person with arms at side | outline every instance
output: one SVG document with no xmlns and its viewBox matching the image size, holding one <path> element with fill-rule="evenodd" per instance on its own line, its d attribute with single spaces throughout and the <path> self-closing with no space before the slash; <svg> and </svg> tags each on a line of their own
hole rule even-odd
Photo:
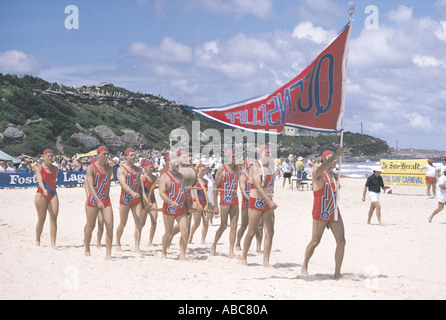
<svg viewBox="0 0 446 320">
<path fill-rule="evenodd" d="M 217 170 L 215 177 L 215 182 L 214 186 L 218 186 L 218 189 L 214 189 L 214 214 L 217 215 L 220 213 L 220 226 L 215 235 L 211 250 L 211 255 L 216 256 L 216 248 L 219 240 L 226 229 L 228 224 L 228 216 L 230 220 L 229 249 L 228 257 L 232 259 L 234 256 L 234 249 L 236 237 L 238 215 L 239 213 L 239 204 L 237 192 L 238 187 L 239 173 L 238 165 L 235 164 L 235 153 L 231 148 L 225 152 L 225 162 Z M 217 203 L 218 195 L 220 195 L 220 202 Z"/>
<path fill-rule="evenodd" d="M 154 174 L 155 168 L 152 162 L 148 160 L 141 163 L 144 173 L 141 177 L 142 180 L 141 183 L 143 186 L 144 191 L 143 196 L 143 203 L 144 205 L 142 217 L 143 217 L 142 223 L 144 227 L 144 225 L 148 214 L 151 221 L 151 225 L 150 229 L 148 246 L 153 246 L 153 240 L 156 229 L 158 216 L 158 212 L 150 209 L 156 209 L 157 205 L 155 196 L 154 192 L 150 195 L 150 191 L 156 182 L 157 178 Z M 151 196 L 149 200 L 149 195 Z"/>
<path fill-rule="evenodd" d="M 92 164 L 87 169 L 85 182 L 87 185 L 86 190 L 88 193 L 85 209 L 86 209 L 86 217 L 87 221 L 84 230 L 84 234 L 85 256 L 91 256 L 90 247 L 93 230 L 94 230 L 97 218 L 101 215 L 105 227 L 106 235 L 106 260 L 111 260 L 111 254 L 113 235 L 113 210 L 109 194 L 112 175 L 113 171 L 112 167 L 108 164 L 109 153 L 108 148 L 104 146 L 100 146 L 97 150 L 96 161 L 92 161 Z M 99 234 L 98 235 L 98 241 L 100 241 Z"/>
<path fill-rule="evenodd" d="M 426 199 L 428 199 L 435 198 L 436 194 L 437 173 L 437 169 L 436 168 L 433 164 L 434 161 L 432 157 L 428 159 L 428 164 L 418 168 L 419 169 L 425 169 L 426 171 L 426 175 L 425 179 L 426 183 Z M 432 188 L 432 196 L 430 191 Z"/>
<path fill-rule="evenodd" d="M 268 145 L 263 145 L 259 147 L 260 159 L 253 164 L 249 171 L 249 180 L 251 183 L 251 189 L 249 197 L 248 210 L 248 215 L 249 219 L 248 226 L 248 230 L 244 242 L 243 251 L 241 260 L 242 264 L 247 265 L 247 255 L 253 238 L 256 234 L 258 230 L 260 218 L 262 217 L 265 231 L 263 266 L 272 268 L 269 261 L 274 233 L 275 209 L 279 206 L 273 201 L 274 189 L 274 181 L 275 175 L 274 170 L 270 164 L 269 158 L 270 150 Z"/>
<path fill-rule="evenodd" d="M 366 200 L 366 196 L 367 190 L 371 203 L 369 210 L 367 224 L 370 224 L 373 213 L 376 209 L 376 215 L 380 226 L 385 226 L 381 219 L 381 205 L 379 201 L 381 188 L 385 191 L 386 189 L 381 175 L 382 169 L 379 167 L 373 169 L 373 174 L 369 176 L 364 187 L 362 201 L 365 202 Z"/>
<path fill-rule="evenodd" d="M 167 249 L 170 245 L 173 234 L 174 222 L 177 221 L 181 233 L 180 244 L 180 253 L 179 260 L 182 261 L 186 259 L 185 255 L 186 251 L 189 234 L 189 227 L 186 212 L 186 193 L 183 176 L 179 171 L 179 160 L 175 155 L 170 155 L 167 160 L 168 171 L 162 174 L 159 181 L 159 194 L 163 201 L 163 219 L 164 221 L 165 233 L 162 239 L 163 246 L 162 251 L 162 258 L 167 259 Z"/>
<path fill-rule="evenodd" d="M 127 148 L 124 153 L 126 162 L 120 166 L 120 167 L 117 171 L 117 176 L 121 189 L 119 212 L 120 216 L 120 222 L 116 231 L 116 250 L 122 251 L 121 240 L 122 235 L 128 219 L 129 211 L 131 210 L 133 215 L 135 226 L 134 236 L 135 242 L 135 252 L 140 252 L 140 244 L 142 228 L 141 220 L 143 219 L 142 200 L 141 202 L 142 187 L 140 179 L 141 173 L 141 169 L 135 166 L 136 154 L 135 150 L 131 148 Z"/>
<path fill-rule="evenodd" d="M 36 245 L 40 247 L 40 242 L 45 220 L 48 212 L 50 219 L 50 225 L 51 247 L 56 248 L 57 221 L 59 210 L 59 199 L 57 194 L 56 185 L 58 170 L 52 163 L 54 160 L 53 150 L 47 149 L 43 153 L 43 161 L 41 165 L 36 168 L 36 173 L 35 173 L 38 186 L 34 201 L 38 216 L 38 221 L 36 227 Z"/>
</svg>

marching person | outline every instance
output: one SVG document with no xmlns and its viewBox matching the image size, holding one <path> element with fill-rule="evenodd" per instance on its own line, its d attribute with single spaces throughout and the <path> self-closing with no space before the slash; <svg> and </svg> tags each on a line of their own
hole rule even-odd
<svg viewBox="0 0 446 320">
<path fill-rule="evenodd" d="M 201 239 L 201 244 L 205 244 L 205 239 L 208 231 L 209 223 L 209 217 L 207 212 L 202 212 L 208 203 L 205 195 L 208 191 L 207 180 L 205 178 L 206 173 L 206 169 L 202 163 L 197 166 L 198 174 L 198 180 L 196 185 L 196 189 L 191 190 L 194 197 L 192 206 L 195 211 L 192 213 L 194 223 L 192 224 L 189 239 L 189 243 L 192 243 L 193 236 L 200 224 L 201 220 L 203 220 L 202 232 Z M 200 187 L 203 186 L 204 190 Z"/>
<path fill-rule="evenodd" d="M 239 204 L 237 192 L 238 187 L 239 173 L 238 165 L 235 164 L 235 153 L 231 148 L 225 152 L 225 163 L 218 167 L 215 177 L 215 185 L 219 188 L 214 190 L 214 214 L 218 215 L 220 210 L 220 226 L 215 235 L 211 250 L 211 255 L 215 257 L 217 244 L 223 233 L 227 229 L 228 216 L 230 220 L 229 249 L 229 258 L 234 258 L 234 248 L 236 237 L 236 233 L 239 210 Z M 218 196 L 220 194 L 220 202 L 217 202 Z"/>
<path fill-rule="evenodd" d="M 86 190 L 88 194 L 85 208 L 86 210 L 86 224 L 84 230 L 84 234 L 85 256 L 91 256 L 90 249 L 90 244 L 94 228 L 99 214 L 102 215 L 102 220 L 104 221 L 106 232 L 106 260 L 110 260 L 113 236 L 113 211 L 109 195 L 111 180 L 113 173 L 113 169 L 108 163 L 109 150 L 104 146 L 100 146 L 97 150 L 97 160 L 87 167 L 85 183 L 87 184 Z M 100 241 L 99 234 L 98 236 L 98 241 Z"/>
<path fill-rule="evenodd" d="M 150 191 L 157 180 L 157 178 L 154 174 L 155 168 L 152 162 L 148 160 L 141 162 L 141 166 L 143 170 L 143 175 L 141 175 L 141 184 L 144 190 L 143 194 L 143 202 L 144 206 L 142 214 L 142 221 L 141 219 L 142 226 L 144 226 L 148 215 L 149 215 L 151 221 L 151 225 L 150 229 L 148 246 L 153 246 L 153 240 L 156 229 L 158 216 L 158 212 L 150 209 L 157 208 L 156 199 L 154 193 L 150 194 Z"/>
<path fill-rule="evenodd" d="M 257 233 L 260 220 L 262 217 L 265 231 L 263 267 L 272 267 L 269 262 L 274 232 L 274 221 L 275 217 L 274 212 L 278 205 L 273 201 L 274 189 L 274 179 L 275 175 L 274 168 L 270 167 L 269 160 L 270 151 L 268 145 L 263 145 L 259 148 L 260 160 L 255 162 L 251 167 L 249 171 L 249 180 L 251 183 L 251 189 L 249 197 L 248 210 L 249 221 L 248 224 L 248 230 L 244 242 L 243 252 L 241 260 L 243 265 L 248 265 L 247 260 L 247 254 L 253 238 Z"/>
<path fill-rule="evenodd" d="M 48 212 L 50 219 L 50 226 L 51 246 L 56 249 L 57 220 L 59 209 L 59 201 L 56 188 L 56 183 L 58 172 L 58 168 L 52 164 L 54 160 L 53 150 L 47 149 L 43 153 L 43 161 L 41 165 L 36 168 L 36 179 L 38 183 L 38 189 L 34 201 L 38 216 L 38 221 L 36 227 L 36 245 L 40 247 L 40 241 L 43 230 L 45 220 Z"/>
<path fill-rule="evenodd" d="M 336 166 L 336 160 L 342 156 L 344 148 L 340 147 L 334 155 L 332 151 L 326 151 L 322 154 L 320 167 L 314 168 L 312 176 L 314 199 L 312 215 L 313 215 L 313 225 L 312 238 L 306 249 L 304 261 L 302 265 L 301 273 L 304 277 L 308 275 L 308 263 L 313 254 L 315 249 L 319 244 L 325 228 L 330 228 L 336 240 L 335 263 L 335 272 L 334 276 L 336 280 L 341 277 L 341 267 L 344 255 L 345 243 L 344 226 L 337 204 L 337 193 L 339 189 L 338 177 L 332 172 Z"/>
<path fill-rule="evenodd" d="M 122 251 L 121 242 L 121 238 L 128 219 L 129 212 L 131 209 L 134 218 L 135 226 L 134 236 L 135 240 L 135 252 L 140 252 L 140 245 L 142 226 L 143 214 L 141 197 L 142 191 L 142 186 L 140 182 L 141 169 L 135 166 L 136 154 L 135 150 L 131 148 L 125 149 L 125 164 L 121 164 L 120 168 L 117 171 L 117 175 L 119 183 L 121 186 L 120 205 L 119 210 L 120 218 L 120 222 L 116 232 L 116 248 L 118 251 Z"/>
<path fill-rule="evenodd" d="M 240 174 L 239 185 L 242 196 L 241 213 L 241 224 L 237 232 L 236 243 L 236 250 L 242 250 L 241 245 L 241 240 L 248 226 L 249 217 L 248 214 L 248 206 L 251 187 L 251 184 L 249 180 L 249 171 L 254 162 L 252 159 L 247 159 L 246 164 L 245 170 Z M 261 251 L 261 244 L 263 236 L 263 219 L 261 216 L 259 223 L 256 234 L 257 244 L 257 252 L 260 253 Z"/>
<path fill-rule="evenodd" d="M 173 234 L 174 221 L 177 221 L 181 233 L 180 246 L 180 253 L 179 260 L 186 260 L 185 256 L 189 234 L 189 227 L 186 214 L 186 193 L 183 176 L 179 171 L 179 160 L 176 156 L 172 155 L 167 158 L 168 171 L 162 174 L 159 181 L 159 192 L 163 202 L 163 217 L 165 229 L 165 233 L 162 239 L 163 244 L 162 255 L 163 260 L 167 258 L 167 249 L 170 245 Z"/>
</svg>

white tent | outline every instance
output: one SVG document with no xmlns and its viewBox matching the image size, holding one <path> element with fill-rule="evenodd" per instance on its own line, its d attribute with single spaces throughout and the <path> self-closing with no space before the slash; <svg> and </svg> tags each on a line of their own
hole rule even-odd
<svg viewBox="0 0 446 320">
<path fill-rule="evenodd" d="M 20 163 L 22 160 L 18 158 L 11 156 L 4 152 L 0 150 L 0 160 L 8 161 L 12 161 L 14 163 Z"/>
</svg>

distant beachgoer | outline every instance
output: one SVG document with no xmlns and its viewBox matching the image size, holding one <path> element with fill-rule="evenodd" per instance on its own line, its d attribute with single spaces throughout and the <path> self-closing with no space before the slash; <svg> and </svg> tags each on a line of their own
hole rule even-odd
<svg viewBox="0 0 446 320">
<path fill-rule="evenodd" d="M 382 170 L 380 166 L 379 168 L 374 168 L 373 174 L 369 176 L 364 187 L 362 201 L 365 203 L 367 190 L 368 190 L 368 195 L 371 202 L 370 208 L 369 210 L 367 223 L 370 224 L 373 213 L 376 209 L 376 214 L 378 221 L 379 225 L 383 226 L 384 224 L 381 219 L 381 204 L 379 203 L 381 187 L 385 192 L 386 188 L 383 181 L 381 174 Z"/>
<path fill-rule="evenodd" d="M 248 265 L 247 260 L 247 255 L 253 238 L 256 234 L 258 229 L 260 218 L 263 219 L 265 234 L 263 264 L 264 267 L 272 267 L 269 262 L 274 232 L 275 209 L 279 206 L 273 201 L 274 187 L 274 179 L 275 175 L 273 169 L 269 164 L 269 159 L 270 151 L 268 145 L 262 145 L 259 149 L 260 159 L 252 165 L 249 171 L 249 180 L 251 183 L 251 189 L 249 197 L 248 210 L 249 221 L 248 226 L 248 230 L 244 242 L 243 251 L 241 260 L 243 265 Z"/>
<path fill-rule="evenodd" d="M 40 247 L 40 242 L 45 220 L 47 211 L 50 218 L 50 226 L 51 246 L 56 249 L 57 220 L 59 209 L 59 201 L 56 188 L 56 183 L 58 172 L 58 168 L 51 164 L 53 163 L 54 157 L 52 150 L 46 149 L 43 153 L 43 160 L 42 165 L 36 168 L 36 179 L 38 183 L 38 187 L 34 202 L 38 216 L 38 221 L 36 227 L 36 245 Z"/>
<path fill-rule="evenodd" d="M 220 210 L 220 226 L 215 235 L 211 250 L 211 255 L 216 256 L 216 248 L 219 240 L 226 229 L 228 224 L 228 216 L 230 220 L 229 249 L 229 258 L 234 258 L 234 248 L 236 237 L 238 215 L 239 213 L 239 204 L 237 192 L 238 187 L 239 173 L 238 165 L 235 164 L 235 152 L 230 149 L 225 152 L 225 163 L 218 167 L 215 177 L 215 185 L 219 189 L 214 189 L 214 214 L 218 215 Z M 217 202 L 218 195 L 220 195 L 220 202 Z"/>
<path fill-rule="evenodd" d="M 313 169 L 312 177 L 314 198 L 313 209 L 313 225 L 312 238 L 306 249 L 304 261 L 302 267 L 301 274 L 304 276 L 308 275 L 308 263 L 314 252 L 315 248 L 319 245 L 325 228 L 330 228 L 336 240 L 335 263 L 335 272 L 334 277 L 337 279 L 341 277 L 341 268 L 344 255 L 345 244 L 344 225 L 337 204 L 337 192 L 339 189 L 339 178 L 333 172 L 336 166 L 336 160 L 342 156 L 344 148 L 340 147 L 334 155 L 332 151 L 325 151 L 322 155 L 322 163 L 320 167 Z"/>
<path fill-rule="evenodd" d="M 434 216 L 443 210 L 446 203 L 446 167 L 444 167 L 443 170 L 442 174 L 439 179 L 438 181 L 439 187 L 438 202 L 438 206 L 430 216 L 428 219 L 428 222 L 431 223 Z"/>
<path fill-rule="evenodd" d="M 145 173 L 141 177 L 142 181 L 141 182 L 144 190 L 143 195 L 143 201 L 144 205 L 141 223 L 144 227 L 147 216 L 150 215 L 151 223 L 148 246 L 153 246 L 153 240 L 156 229 L 157 224 L 158 212 L 150 209 L 157 208 L 156 199 L 154 193 L 151 194 L 149 199 L 150 190 L 156 182 L 157 178 L 154 174 L 155 168 L 152 162 L 147 160 L 140 163 Z"/>
<path fill-rule="evenodd" d="M 436 168 L 433 164 L 433 158 L 429 158 L 428 160 L 428 164 L 418 168 L 419 169 L 425 169 L 426 171 L 426 175 L 425 179 L 426 183 L 426 199 L 435 198 L 436 194 L 437 173 L 437 169 Z M 432 196 L 430 191 L 432 188 Z"/>
<path fill-rule="evenodd" d="M 180 244 L 180 253 L 179 260 L 186 260 L 185 256 L 189 233 L 189 229 L 188 220 L 186 216 L 186 194 L 183 176 L 179 171 L 179 160 L 176 156 L 172 155 L 167 158 L 168 171 L 162 174 L 159 181 L 159 193 L 164 202 L 163 207 L 163 216 L 165 231 L 162 241 L 163 243 L 162 256 L 163 260 L 167 258 L 167 249 L 170 245 L 173 235 L 174 222 L 177 221 L 181 233 Z"/>
<path fill-rule="evenodd" d="M 86 210 L 86 224 L 84 230 L 84 235 L 85 255 L 90 256 L 90 244 L 97 217 L 98 219 L 98 225 L 104 223 L 106 232 L 106 260 L 111 260 L 111 254 L 113 235 L 113 210 L 109 194 L 112 174 L 113 174 L 113 169 L 108 163 L 108 159 L 109 153 L 108 148 L 104 146 L 100 146 L 97 150 L 97 160 L 87 167 L 85 183 L 87 184 L 86 191 L 88 194 L 85 208 Z M 98 233 L 98 242 L 100 242 L 100 236 Z M 99 215 L 101 216 L 101 220 L 99 220 Z"/>
<path fill-rule="evenodd" d="M 290 162 L 288 158 L 284 161 L 286 162 L 282 164 L 281 167 L 283 174 L 283 178 L 284 178 L 282 187 L 284 188 L 285 186 L 285 181 L 288 179 L 289 186 L 291 186 L 291 177 L 293 173 L 293 167 Z"/>
<path fill-rule="evenodd" d="M 141 222 L 143 213 L 142 210 L 142 186 L 140 182 L 141 169 L 135 166 L 136 154 L 135 149 L 129 148 L 124 153 L 126 162 L 120 166 L 120 167 L 117 171 L 118 180 L 121 187 L 120 204 L 119 210 L 120 216 L 120 222 L 116 231 L 116 250 L 122 251 L 121 242 L 121 238 L 128 219 L 128 214 L 131 209 L 135 224 L 134 239 L 135 237 L 135 252 L 140 252 L 140 245 L 142 226 Z"/>
</svg>

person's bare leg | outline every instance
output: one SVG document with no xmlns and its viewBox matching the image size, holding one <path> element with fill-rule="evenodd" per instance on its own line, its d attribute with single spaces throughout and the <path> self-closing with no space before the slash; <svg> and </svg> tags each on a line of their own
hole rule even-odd
<svg viewBox="0 0 446 320">
<path fill-rule="evenodd" d="M 46 218 L 48 203 L 45 198 L 41 195 L 40 194 L 36 194 L 35 199 L 35 205 L 38 217 L 38 220 L 36 226 L 36 246 L 40 246 L 40 241 L 44 226 L 44 225 Z"/>
<path fill-rule="evenodd" d="M 153 244 L 153 240 L 157 225 L 158 212 L 156 211 L 150 211 L 151 226 L 150 228 L 149 241 L 148 246 L 152 246 Z"/>
<path fill-rule="evenodd" d="M 302 263 L 301 273 L 304 277 L 308 275 L 308 264 L 316 248 L 319 244 L 325 229 L 327 225 L 327 222 L 317 220 L 313 220 L 312 234 L 312 238 L 310 242 L 307 246 L 305 251 L 305 255 L 303 265 Z"/>
<path fill-rule="evenodd" d="M 221 205 L 223 206 L 220 206 L 220 226 L 218 230 L 216 232 L 212 246 L 210 252 L 212 256 L 216 256 L 216 247 L 220 238 L 227 227 L 227 223 L 229 212 L 230 207 L 225 205 Z"/>
<path fill-rule="evenodd" d="M 202 229 L 202 233 L 201 244 L 205 244 L 205 240 L 208 232 L 209 224 L 209 213 L 207 214 L 202 214 L 203 224 Z"/>
<path fill-rule="evenodd" d="M 101 245 L 102 237 L 104 229 L 104 219 L 101 210 L 99 210 L 97 218 L 97 229 L 98 227 L 97 236 L 97 248 L 99 249 Z"/>
<path fill-rule="evenodd" d="M 338 280 L 341 276 L 341 268 L 343 260 L 345 247 L 346 243 L 344 231 L 344 227 L 342 219 L 338 220 L 340 221 L 334 222 L 330 222 L 330 229 L 331 229 L 336 241 L 335 260 L 335 271 L 334 278 Z"/>
<path fill-rule="evenodd" d="M 189 243 L 193 243 L 192 242 L 193 237 L 201 222 L 201 212 L 197 211 L 192 214 L 193 216 L 193 222 L 190 233 L 189 239 Z"/>
<path fill-rule="evenodd" d="M 142 204 L 137 204 L 139 205 L 133 206 L 132 205 L 131 209 L 135 224 L 134 236 L 135 242 L 135 252 L 140 253 L 140 244 L 142 229 L 144 225 L 146 218 L 146 216 L 142 209 Z"/>
<path fill-rule="evenodd" d="M 367 224 L 371 224 L 371 220 L 375 209 L 375 202 L 373 202 L 370 204 L 370 208 L 368 213 L 368 217 Z"/>
<path fill-rule="evenodd" d="M 58 215 L 59 205 L 58 197 L 56 196 L 52 198 L 52 199 L 48 204 L 48 212 L 50 220 L 50 228 L 51 244 L 52 248 L 56 248 L 57 228 L 57 219 Z"/>
<path fill-rule="evenodd" d="M 262 213 L 260 211 L 256 210 L 248 209 L 248 214 L 249 218 L 248 229 L 247 233 L 246 233 L 243 247 L 243 251 L 241 259 L 241 264 L 248 266 L 247 260 L 247 256 L 252 240 L 255 235 L 256 234 L 259 223 L 260 218 Z"/>
<path fill-rule="evenodd" d="M 438 205 L 437 209 L 435 209 L 433 213 L 429 216 L 428 221 L 430 224 L 434 216 L 443 210 L 445 205 L 444 203 L 439 202 Z"/>
<path fill-rule="evenodd" d="M 124 205 L 120 205 L 119 207 L 120 221 L 116 231 L 116 250 L 118 251 L 122 251 L 121 242 L 121 238 L 128 219 L 128 215 L 130 210 L 130 206 Z"/>
<path fill-rule="evenodd" d="M 230 219 L 230 229 L 229 240 L 230 244 L 229 253 L 229 258 L 234 258 L 234 250 L 236 238 L 237 226 L 239 212 L 239 208 L 238 205 L 236 205 L 230 207 L 229 215 Z"/>
<path fill-rule="evenodd" d="M 85 252 L 85 256 L 91 256 L 90 247 L 91 240 L 93 231 L 95 227 L 96 223 L 97 215 L 99 210 L 98 208 L 86 206 L 86 224 L 84 228 L 84 240 Z"/>
<path fill-rule="evenodd" d="M 240 246 L 241 239 L 243 236 L 247 228 L 248 224 L 248 211 L 244 209 L 244 210 L 241 211 L 241 224 L 238 231 L 237 230 L 236 241 L 235 247 L 237 251 L 241 251 L 241 244 Z"/>
<path fill-rule="evenodd" d="M 269 210 L 262 215 L 265 231 L 264 252 L 263 266 L 265 267 L 272 268 L 272 267 L 269 262 L 271 251 L 274 233 L 274 210 Z"/>
<path fill-rule="evenodd" d="M 179 217 L 178 223 L 180 230 L 181 235 L 180 242 L 180 253 L 179 260 L 182 261 L 186 260 L 185 254 L 186 252 L 189 235 L 189 231 L 190 225 L 186 215 L 182 215 L 184 216 Z"/>
<path fill-rule="evenodd" d="M 263 236 L 263 231 L 264 227 L 263 220 L 263 216 L 261 216 L 257 230 L 256 234 L 257 246 L 256 252 L 259 253 L 261 253 L 262 252 L 261 247 Z"/>
<path fill-rule="evenodd" d="M 162 258 L 165 259 L 167 258 L 167 249 L 170 245 L 171 240 L 172 236 L 174 222 L 176 217 L 163 214 L 163 217 L 165 229 L 165 234 L 163 235 L 162 242 L 163 247 L 162 252 Z"/>
<path fill-rule="evenodd" d="M 105 237 L 106 243 L 106 260 L 111 260 L 111 255 L 113 236 L 114 219 L 113 218 L 113 211 L 111 206 L 104 208 L 102 214 L 106 232 L 106 239 Z"/>
</svg>

